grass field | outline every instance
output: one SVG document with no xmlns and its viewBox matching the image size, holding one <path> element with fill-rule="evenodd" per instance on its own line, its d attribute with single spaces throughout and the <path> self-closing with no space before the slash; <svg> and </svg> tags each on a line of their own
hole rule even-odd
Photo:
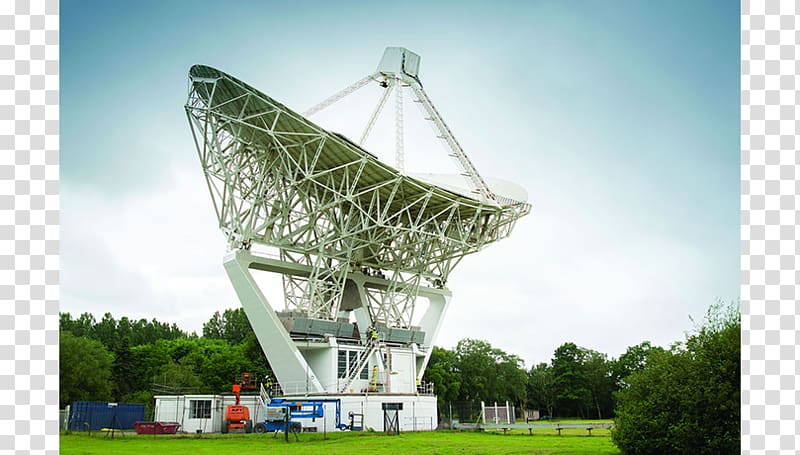
<svg viewBox="0 0 800 455">
<path fill-rule="evenodd" d="M 608 430 L 594 430 L 590 436 L 582 429 L 562 430 L 562 436 L 557 436 L 554 430 L 537 430 L 530 436 L 527 430 L 516 430 L 505 434 L 501 432 L 469 432 L 449 431 L 402 433 L 398 436 L 390 436 L 377 432 L 340 432 L 323 434 L 305 433 L 299 435 L 299 442 L 290 435 L 290 442 L 286 443 L 282 435 L 262 434 L 139 435 L 133 433 L 117 434 L 113 439 L 102 432 L 61 434 L 60 439 L 60 454 L 184 454 L 205 455 L 234 454 L 238 455 L 271 453 L 282 454 L 368 454 L 391 453 L 460 454 L 472 453 L 487 454 L 562 454 L 566 455 L 595 454 L 611 455 L 620 453 L 611 441 Z"/>
</svg>

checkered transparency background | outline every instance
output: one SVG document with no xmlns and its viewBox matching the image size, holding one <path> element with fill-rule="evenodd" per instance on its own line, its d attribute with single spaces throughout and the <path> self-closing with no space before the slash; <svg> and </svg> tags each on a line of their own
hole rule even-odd
<svg viewBox="0 0 800 455">
<path fill-rule="evenodd" d="M 798 33 L 800 2 L 744 0 L 742 4 L 741 65 L 742 84 L 741 191 L 742 221 L 741 263 L 742 273 L 742 446 L 745 453 L 800 453 L 800 432 L 798 382 L 800 367 L 798 360 L 798 279 L 797 256 L 800 251 L 797 232 L 800 215 L 797 199 L 799 162 L 796 137 L 800 124 L 797 113 L 800 94 Z"/>
<path fill-rule="evenodd" d="M 58 114 L 58 1 L 0 0 L 0 453 L 58 453 L 58 241 L 59 237 Z"/>
<path fill-rule="evenodd" d="M 58 245 L 59 236 L 58 131 L 58 0 L 0 0 L 0 451 L 20 453 L 58 453 Z M 798 32 L 800 2 L 772 0 L 742 1 L 742 143 L 741 228 L 742 306 L 742 445 L 745 453 L 797 453 L 800 449 L 797 382 L 798 307 L 797 227 L 800 217 L 796 201 L 798 165 L 796 134 L 800 126 L 796 105 L 800 99 Z"/>
</svg>

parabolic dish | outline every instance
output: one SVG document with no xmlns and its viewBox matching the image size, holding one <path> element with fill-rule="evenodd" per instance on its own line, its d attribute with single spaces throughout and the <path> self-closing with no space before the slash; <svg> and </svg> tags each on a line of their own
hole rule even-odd
<svg viewBox="0 0 800 455">
<path fill-rule="evenodd" d="M 231 240 L 246 245 L 256 242 L 304 254 L 323 254 L 353 264 L 362 264 L 380 268 L 407 269 L 442 276 L 446 271 L 434 271 L 442 262 L 468 254 L 509 235 L 515 221 L 530 211 L 524 190 L 511 182 L 492 180 L 491 187 L 501 196 L 495 201 L 482 201 L 458 180 L 458 175 L 447 176 L 428 174 L 406 175 L 393 168 L 342 135 L 328 131 L 240 80 L 210 66 L 194 65 L 189 72 L 189 98 L 186 109 L 221 226 Z"/>
<path fill-rule="evenodd" d="M 474 198 L 475 194 L 466 184 L 466 181 L 462 175 L 456 174 L 428 173 L 409 173 L 408 175 L 413 178 L 422 182 L 427 183 L 466 197 Z M 490 177 L 484 177 L 485 181 L 494 194 L 506 200 L 511 200 L 521 202 L 527 202 L 528 195 L 526 190 L 518 184 L 507 180 Z"/>
</svg>

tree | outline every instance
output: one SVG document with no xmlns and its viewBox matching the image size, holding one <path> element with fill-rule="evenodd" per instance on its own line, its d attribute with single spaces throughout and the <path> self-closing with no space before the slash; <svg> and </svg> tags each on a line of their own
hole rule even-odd
<svg viewBox="0 0 800 455">
<path fill-rule="evenodd" d="M 264 377 L 269 373 L 270 376 L 274 376 L 267 358 L 254 332 L 251 332 L 241 344 L 245 358 L 249 361 L 252 366 L 249 371 L 261 375 L 257 377 Z"/>
<path fill-rule="evenodd" d="M 161 339 L 174 339 L 188 337 L 186 333 L 178 328 L 176 324 L 161 323 L 154 319 L 148 322 L 144 318 L 132 323 L 127 317 L 123 317 L 117 322 L 110 313 L 106 313 L 98 323 L 91 313 L 84 313 L 74 321 L 69 313 L 60 313 L 60 330 L 70 332 L 75 336 L 83 336 L 99 340 L 111 351 L 115 352 L 119 341 L 127 337 L 131 346 L 153 343 Z"/>
<path fill-rule="evenodd" d="M 207 393 L 211 392 L 205 385 L 200 375 L 198 375 L 190 360 L 185 358 L 178 361 L 172 360 L 162 367 L 161 371 L 153 377 L 153 383 L 154 389 L 161 392 L 186 394 L 199 393 Z"/>
<path fill-rule="evenodd" d="M 254 367 L 245 356 L 243 346 L 237 345 L 232 346 L 224 341 L 218 341 L 217 343 L 203 346 L 201 358 L 196 358 L 196 370 L 202 378 L 207 391 L 213 392 L 230 391 L 232 383 L 244 372 L 252 372 Z"/>
<path fill-rule="evenodd" d="M 496 377 L 494 373 L 494 367 L 495 361 L 492 355 L 492 347 L 487 342 L 480 340 L 464 339 L 459 341 L 455 349 L 458 370 L 461 374 L 462 382 L 459 399 L 469 401 L 497 401 L 496 382 Z"/>
<path fill-rule="evenodd" d="M 656 346 L 652 346 L 649 341 L 645 341 L 637 345 L 629 347 L 619 358 L 611 363 L 611 370 L 616 390 L 619 390 L 627 385 L 626 378 L 633 373 L 644 369 L 647 364 L 649 358 L 653 353 L 660 352 L 664 352 L 663 348 Z"/>
<path fill-rule="evenodd" d="M 204 323 L 202 329 L 202 336 L 205 338 L 220 339 L 224 339 L 224 320 L 222 316 L 219 311 L 215 311 L 211 318 L 208 322 Z"/>
<path fill-rule="evenodd" d="M 527 390 L 527 375 L 522 361 L 518 356 L 509 354 L 499 349 L 493 347 L 486 341 L 470 339 L 460 340 L 455 349 L 456 368 L 461 377 L 459 395 L 459 399 L 470 401 L 500 402 L 509 401 L 520 405 L 525 401 Z"/>
<path fill-rule="evenodd" d="M 234 309 L 227 309 L 221 314 L 217 310 L 210 320 L 203 325 L 203 337 L 208 338 L 223 339 L 233 344 L 238 344 L 243 342 L 254 332 L 243 308 L 238 308 Z"/>
<path fill-rule="evenodd" d="M 522 359 L 515 355 L 506 353 L 498 349 L 494 349 L 493 352 L 496 360 L 496 364 L 495 368 L 498 379 L 497 384 L 497 393 L 498 401 L 511 401 L 516 407 L 521 409 L 527 398 L 527 383 L 528 377 Z"/>
<path fill-rule="evenodd" d="M 587 386 L 583 365 L 585 358 L 585 351 L 573 343 L 569 342 L 558 347 L 551 362 L 556 390 L 556 407 L 558 416 L 587 417 L 587 404 L 591 402 L 591 393 Z"/>
<path fill-rule="evenodd" d="M 100 342 L 86 337 L 77 337 L 68 331 L 61 331 L 59 351 L 60 356 L 59 367 L 60 402 L 61 408 L 75 401 L 106 401 L 112 398 L 112 385 L 111 381 L 113 356 Z"/>
<path fill-rule="evenodd" d="M 260 361 L 261 355 L 256 362 L 249 358 L 247 354 L 251 346 L 246 343 L 232 345 L 224 340 L 200 338 L 180 338 L 175 340 L 161 340 L 153 345 L 141 346 L 132 348 L 143 376 L 152 379 L 157 388 L 165 390 L 182 389 L 196 393 L 218 393 L 229 390 L 233 382 L 244 372 L 249 372 L 263 378 L 268 372 L 267 364 Z"/>
<path fill-rule="evenodd" d="M 592 402 L 597 413 L 597 418 L 600 419 L 610 416 L 612 409 L 612 401 L 613 381 L 607 356 L 596 351 L 590 350 L 584 350 L 583 357 L 583 376 L 586 387 L 590 394 Z"/>
<path fill-rule="evenodd" d="M 94 329 L 95 338 L 105 345 L 111 352 L 116 352 L 119 341 L 117 334 L 117 322 L 111 314 L 107 312 L 100 321 L 95 324 Z"/>
<path fill-rule="evenodd" d="M 446 349 L 434 346 L 424 376 L 424 380 L 434 384 L 439 404 L 439 409 L 442 410 L 445 402 L 451 402 L 457 400 L 459 395 L 461 384 L 461 378 L 456 365 L 457 360 L 454 352 Z"/>
<path fill-rule="evenodd" d="M 132 334 L 131 345 L 135 346 L 154 343 L 160 340 L 171 340 L 188 337 L 187 333 L 178 328 L 176 324 L 163 323 L 159 322 L 155 319 L 147 322 L 144 318 L 132 323 Z"/>
<path fill-rule="evenodd" d="M 230 390 L 231 383 L 243 372 L 250 372 L 262 378 L 269 372 L 269 366 L 243 310 L 239 309 L 226 311 L 221 315 L 217 312 L 212 320 L 218 319 L 220 323 L 219 336 L 202 339 L 193 334 L 189 336 L 174 324 L 142 319 L 134 321 L 124 316 L 117 320 L 109 313 L 105 313 L 99 322 L 89 313 L 84 313 L 76 320 L 68 313 L 60 313 L 60 327 L 65 336 L 62 345 L 62 400 L 85 399 L 103 399 L 149 401 L 154 389 L 166 392 L 185 391 L 215 393 Z M 95 378 L 84 379 L 88 372 L 97 373 L 109 386 L 97 387 L 91 383 Z M 86 371 L 73 372 L 75 364 L 91 366 Z M 108 369 L 104 367 L 108 354 L 112 359 Z M 106 355 L 95 355 L 98 350 Z M 80 345 L 73 350 L 72 345 Z"/>
<path fill-rule="evenodd" d="M 651 353 L 644 368 L 631 374 L 626 381 L 628 385 L 618 392 L 615 425 L 611 437 L 624 454 L 684 453 L 701 454 L 734 453 L 740 448 L 740 322 L 737 307 L 732 304 L 726 306 L 718 302 L 709 309 L 704 325 L 683 343 L 676 344 L 668 351 Z"/>
<path fill-rule="evenodd" d="M 611 365 L 606 355 L 593 350 L 580 347 L 570 342 L 559 346 L 554 353 L 551 365 L 555 398 L 555 412 L 560 416 L 575 416 L 583 418 L 594 416 L 601 418 L 611 415 L 613 408 L 612 394 L 614 390 L 613 378 L 611 372 Z"/>
<path fill-rule="evenodd" d="M 114 359 L 112 368 L 113 382 L 112 390 L 115 401 L 122 401 L 125 396 L 135 391 L 137 371 L 134 362 L 134 358 L 131 349 L 128 337 L 124 337 L 120 342 L 117 350 L 114 354 Z"/>
<path fill-rule="evenodd" d="M 529 406 L 540 409 L 544 409 L 546 415 L 552 416 L 557 394 L 553 372 L 549 365 L 545 363 L 541 363 L 532 367 L 528 374 L 528 396 Z"/>
<path fill-rule="evenodd" d="M 74 336 L 83 337 L 94 337 L 94 326 L 96 323 L 94 316 L 89 313 L 84 313 L 75 320 L 72 319 L 70 313 L 60 313 L 60 330 L 71 332 Z"/>
</svg>

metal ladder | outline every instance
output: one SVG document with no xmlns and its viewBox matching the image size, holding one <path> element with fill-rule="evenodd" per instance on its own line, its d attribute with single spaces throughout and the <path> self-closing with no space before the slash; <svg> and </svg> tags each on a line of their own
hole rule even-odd
<svg viewBox="0 0 800 455">
<path fill-rule="evenodd" d="M 363 369 L 367 364 L 370 357 L 379 348 L 382 343 L 376 338 L 369 336 L 364 349 L 357 358 L 354 367 L 351 369 L 349 374 L 346 378 L 339 390 L 340 393 L 345 393 L 352 383 L 360 374 Z"/>
<path fill-rule="evenodd" d="M 266 408 L 267 404 L 270 403 L 271 399 L 268 393 L 264 387 L 263 383 L 261 383 L 260 386 L 260 390 L 259 394 L 258 399 L 259 404 L 263 407 Z"/>
</svg>

